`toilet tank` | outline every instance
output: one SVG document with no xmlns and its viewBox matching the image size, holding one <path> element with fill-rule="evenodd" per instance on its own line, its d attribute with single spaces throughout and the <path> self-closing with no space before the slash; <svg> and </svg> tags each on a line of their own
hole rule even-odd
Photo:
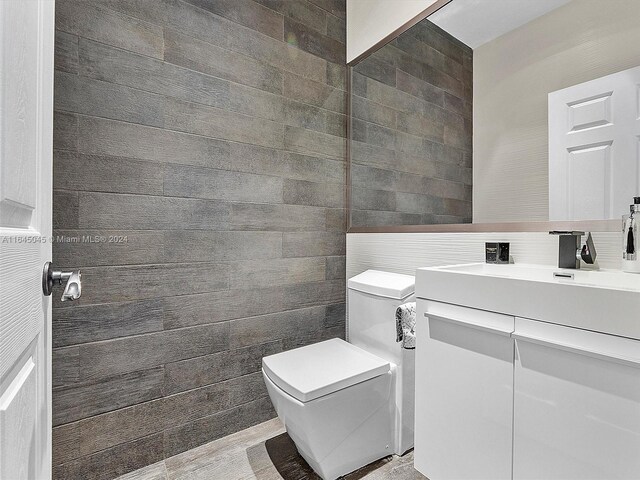
<svg viewBox="0 0 640 480">
<path fill-rule="evenodd" d="M 400 274 L 374 270 L 368 270 L 348 280 L 348 341 L 353 344 L 397 365 L 403 364 L 403 357 L 401 344 L 396 342 L 396 334 L 395 313 L 398 306 L 406 302 L 415 301 L 415 280 L 414 276 Z"/>
</svg>

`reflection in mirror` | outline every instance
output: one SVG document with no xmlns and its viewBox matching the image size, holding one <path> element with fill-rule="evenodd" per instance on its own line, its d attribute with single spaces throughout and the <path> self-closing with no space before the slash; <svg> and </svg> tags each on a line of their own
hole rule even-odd
<svg viewBox="0 0 640 480">
<path fill-rule="evenodd" d="M 351 226 L 415 225 L 441 223 L 467 223 L 471 221 L 471 163 L 472 50 L 428 20 L 424 20 L 351 68 L 350 170 L 351 188 Z"/>
<path fill-rule="evenodd" d="M 632 200 L 639 192 L 640 111 L 639 107 L 640 67 L 628 69 L 550 93 L 548 106 L 549 144 L 549 220 L 619 219 L 621 214 L 627 211 Z"/>
<path fill-rule="evenodd" d="M 351 227 L 376 227 L 438 223 L 491 223 L 545 221 L 552 220 L 597 220 L 620 217 L 640 190 L 638 84 L 633 78 L 625 88 L 632 100 L 615 103 L 615 84 L 583 89 L 581 85 L 640 65 L 640 0 L 454 0 L 351 68 Z M 609 127 L 622 123 L 621 113 L 631 119 L 621 135 Z M 562 197 L 564 211 L 556 216 L 552 202 Z M 568 89 L 572 93 L 555 101 L 552 93 Z M 615 181 L 625 178 L 624 187 Z"/>
</svg>

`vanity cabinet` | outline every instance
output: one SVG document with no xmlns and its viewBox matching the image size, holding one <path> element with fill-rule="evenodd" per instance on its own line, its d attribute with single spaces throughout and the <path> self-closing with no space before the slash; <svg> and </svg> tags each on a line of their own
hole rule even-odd
<svg viewBox="0 0 640 480">
<path fill-rule="evenodd" d="M 513 480 L 529 480 L 640 479 L 640 341 L 526 319 L 516 318 L 514 334 L 516 345 L 514 384 L 514 437 Z"/>
<path fill-rule="evenodd" d="M 417 311 L 419 316 L 416 327 L 417 344 L 416 353 L 416 383 L 415 468 L 432 480 L 453 479 L 494 480 L 511 479 L 512 465 L 513 371 L 514 342 L 511 337 L 514 327 L 514 317 L 426 300 L 418 300 Z"/>
<path fill-rule="evenodd" d="M 415 468 L 432 480 L 497 479 L 529 480 L 640 479 L 640 340 L 633 339 L 418 298 L 417 310 Z"/>
</svg>

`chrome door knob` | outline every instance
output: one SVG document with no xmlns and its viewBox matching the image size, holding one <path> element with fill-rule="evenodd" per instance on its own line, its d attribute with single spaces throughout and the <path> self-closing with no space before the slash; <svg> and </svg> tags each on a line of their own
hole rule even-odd
<svg viewBox="0 0 640 480">
<path fill-rule="evenodd" d="M 70 301 L 77 300 L 81 295 L 81 270 L 69 272 L 65 272 L 54 270 L 51 262 L 46 262 L 44 265 L 42 277 L 42 288 L 45 296 L 50 296 L 54 285 L 62 285 L 63 282 L 66 282 L 64 290 L 62 294 L 61 301 Z"/>
</svg>

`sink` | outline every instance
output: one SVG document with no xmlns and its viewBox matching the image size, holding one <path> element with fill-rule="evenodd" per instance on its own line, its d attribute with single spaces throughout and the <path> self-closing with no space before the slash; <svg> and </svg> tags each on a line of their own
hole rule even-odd
<svg viewBox="0 0 640 480">
<path fill-rule="evenodd" d="M 613 270 L 573 270 L 541 265 L 473 263 L 469 264 L 422 268 L 418 269 L 416 275 L 416 297 L 461 305 L 522 317 L 632 338 L 640 339 L 640 275 Z"/>
<path fill-rule="evenodd" d="M 608 288 L 628 290 L 640 292 L 640 275 L 613 270 L 573 270 L 541 265 L 511 264 L 502 265 L 498 264 L 475 263 L 438 267 L 433 269 L 477 275 L 513 278 L 523 280 L 558 283 L 577 284 L 601 288 Z"/>
</svg>

